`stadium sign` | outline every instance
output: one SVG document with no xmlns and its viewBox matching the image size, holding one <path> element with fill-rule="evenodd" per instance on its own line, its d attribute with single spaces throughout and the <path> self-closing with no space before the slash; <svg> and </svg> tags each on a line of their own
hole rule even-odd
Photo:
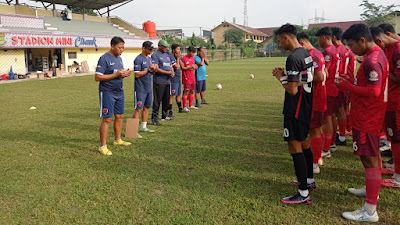
<svg viewBox="0 0 400 225">
<path fill-rule="evenodd" d="M 92 40 L 87 40 L 83 37 L 77 37 L 75 40 L 75 47 L 80 47 L 82 45 L 86 45 L 98 47 L 96 42 L 96 38 L 94 37 L 93 36 Z"/>
</svg>

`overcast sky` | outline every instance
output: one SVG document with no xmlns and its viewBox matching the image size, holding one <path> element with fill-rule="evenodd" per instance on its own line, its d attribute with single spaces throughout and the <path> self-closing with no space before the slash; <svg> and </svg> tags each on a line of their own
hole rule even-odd
<svg viewBox="0 0 400 225">
<path fill-rule="evenodd" d="M 140 28 L 142 23 L 148 20 L 155 22 L 158 29 L 164 29 L 183 28 L 186 36 L 190 36 L 194 31 L 197 36 L 200 31 L 200 26 L 204 29 L 211 29 L 218 25 L 225 20 L 231 23 L 236 16 L 236 23 L 243 24 L 244 0 L 204 0 L 200 1 L 180 0 L 134 0 L 134 1 L 112 12 L 111 16 L 117 16 L 127 21 Z M 323 13 L 328 22 L 335 22 L 342 21 L 359 20 L 363 9 L 359 6 L 363 0 L 338 0 L 332 1 L 310 0 L 286 0 L 282 1 L 254 0 L 248 0 L 248 25 L 255 28 L 279 26 L 287 22 L 302 25 L 308 25 L 315 16 L 315 11 L 317 11 L 317 16 L 321 17 Z M 370 2 L 382 5 L 387 5 L 400 3 L 398 0 L 370 0 Z M 40 6 L 42 5 L 34 2 L 35 1 L 20 0 L 22 2 Z"/>
</svg>

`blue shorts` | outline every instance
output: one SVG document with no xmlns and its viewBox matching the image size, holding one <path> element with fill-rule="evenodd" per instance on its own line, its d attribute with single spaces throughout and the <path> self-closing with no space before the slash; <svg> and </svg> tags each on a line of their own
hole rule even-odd
<svg viewBox="0 0 400 225">
<path fill-rule="evenodd" d="M 135 92 L 135 109 L 141 110 L 144 108 L 142 107 L 150 108 L 152 105 L 152 92 L 148 93 Z"/>
<path fill-rule="evenodd" d="M 181 95 L 181 90 L 182 84 L 180 83 L 171 83 L 171 96 L 177 96 Z"/>
<path fill-rule="evenodd" d="M 114 114 L 124 114 L 124 99 L 125 101 L 124 93 L 119 94 L 115 94 L 108 92 L 99 92 L 100 104 L 100 117 L 106 118 L 110 118 L 114 116 Z"/>
<path fill-rule="evenodd" d="M 206 91 L 206 80 L 202 80 L 200 81 L 196 81 L 196 93 L 198 93 Z"/>
</svg>

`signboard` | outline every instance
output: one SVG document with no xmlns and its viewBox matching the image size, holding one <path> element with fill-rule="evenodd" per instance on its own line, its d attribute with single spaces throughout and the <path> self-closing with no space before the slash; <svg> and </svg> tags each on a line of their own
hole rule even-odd
<svg viewBox="0 0 400 225">
<path fill-rule="evenodd" d="M 15 33 L 0 33 L 0 48 L 109 48 L 112 37 L 102 36 L 87 36 L 65 35 L 57 35 L 37 34 Z M 142 42 L 149 40 L 153 42 L 156 47 L 159 39 L 155 39 L 123 37 L 125 44 L 125 48 L 142 48 Z"/>
</svg>

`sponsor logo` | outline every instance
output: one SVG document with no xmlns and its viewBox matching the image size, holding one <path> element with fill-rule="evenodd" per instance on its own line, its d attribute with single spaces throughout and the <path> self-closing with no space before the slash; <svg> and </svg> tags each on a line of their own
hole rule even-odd
<svg viewBox="0 0 400 225">
<path fill-rule="evenodd" d="M 312 57 L 310 56 L 306 58 L 305 59 L 305 64 L 309 64 L 309 63 L 313 62 Z"/>
<path fill-rule="evenodd" d="M 107 114 L 108 113 L 108 109 L 104 108 L 103 111 L 104 114 Z"/>
<path fill-rule="evenodd" d="M 110 67 L 111 66 L 115 65 L 115 63 L 110 63 Z"/>
<path fill-rule="evenodd" d="M 369 74 L 369 80 L 373 82 L 378 81 L 378 76 L 379 76 L 377 72 L 375 71 L 371 71 Z"/>
<path fill-rule="evenodd" d="M 91 40 L 86 40 L 85 38 L 81 37 L 77 37 L 75 41 L 75 47 L 80 47 L 82 45 L 94 45 L 92 46 L 98 47 L 96 42 L 96 38 L 94 38 Z"/>
<path fill-rule="evenodd" d="M 290 75 L 298 75 L 299 73 L 299 71 L 287 71 L 287 74 Z"/>
<path fill-rule="evenodd" d="M 314 62 L 313 63 L 314 68 L 318 68 L 318 63 Z"/>
</svg>

